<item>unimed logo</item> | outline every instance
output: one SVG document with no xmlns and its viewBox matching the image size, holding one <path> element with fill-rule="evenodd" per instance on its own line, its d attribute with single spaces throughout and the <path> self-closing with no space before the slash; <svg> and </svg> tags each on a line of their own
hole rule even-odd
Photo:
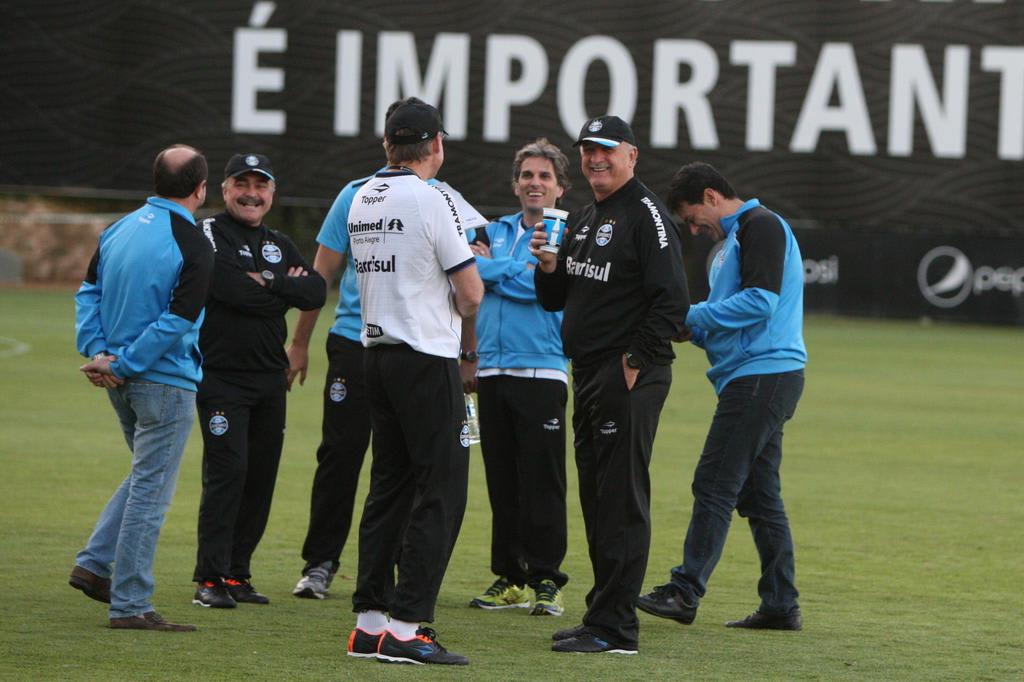
<svg viewBox="0 0 1024 682">
<path fill-rule="evenodd" d="M 920 290 L 925 299 L 937 307 L 952 308 L 959 306 L 970 296 L 993 291 L 1007 292 L 1019 297 L 1024 291 L 1024 267 L 1001 266 L 997 267 L 983 265 L 975 267 L 964 253 L 955 247 L 945 245 L 934 248 L 925 254 L 918 267 L 917 278 Z"/>
</svg>

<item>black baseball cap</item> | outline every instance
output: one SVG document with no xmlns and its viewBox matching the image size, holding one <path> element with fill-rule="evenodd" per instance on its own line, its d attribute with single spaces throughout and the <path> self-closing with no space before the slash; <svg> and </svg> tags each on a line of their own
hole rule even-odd
<svg viewBox="0 0 1024 682">
<path fill-rule="evenodd" d="M 589 119 L 583 126 L 577 140 L 573 145 L 574 147 L 586 142 L 593 142 L 609 148 L 617 147 L 621 142 L 627 142 L 636 146 L 635 138 L 629 124 L 618 116 L 607 115 Z"/>
<path fill-rule="evenodd" d="M 269 158 L 266 155 L 251 153 L 245 154 L 236 154 L 231 157 L 225 167 L 224 175 L 225 179 L 237 176 L 247 172 L 254 172 L 262 174 L 272 181 L 275 181 L 272 166 Z"/>
<path fill-rule="evenodd" d="M 439 132 L 448 135 L 444 129 L 439 112 L 436 108 L 424 102 L 417 100 L 410 100 L 399 105 L 387 119 L 385 127 L 385 139 L 393 145 L 415 144 L 435 137 Z M 401 135 L 395 134 L 400 130 L 412 131 Z"/>
</svg>

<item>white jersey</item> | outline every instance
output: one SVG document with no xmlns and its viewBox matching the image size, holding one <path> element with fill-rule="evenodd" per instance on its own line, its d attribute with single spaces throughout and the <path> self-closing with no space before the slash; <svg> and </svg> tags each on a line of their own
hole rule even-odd
<svg viewBox="0 0 1024 682">
<path fill-rule="evenodd" d="M 467 241 L 459 214 L 450 196 L 406 170 L 386 170 L 377 174 L 358 190 L 347 217 L 353 263 L 349 264 L 356 269 L 363 325 L 361 339 L 364 346 L 405 343 L 417 351 L 441 357 L 458 358 L 461 347 L 461 316 L 455 306 L 448 275 L 475 262 Z"/>
</svg>

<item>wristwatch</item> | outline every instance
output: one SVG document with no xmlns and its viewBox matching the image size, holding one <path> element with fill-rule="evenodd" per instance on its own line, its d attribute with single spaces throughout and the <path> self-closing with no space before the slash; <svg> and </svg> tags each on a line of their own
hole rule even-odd
<svg viewBox="0 0 1024 682">
<path fill-rule="evenodd" d="M 464 351 L 460 353 L 460 359 L 468 362 L 473 363 L 477 362 L 479 358 L 478 353 L 474 350 L 469 351 Z"/>
<path fill-rule="evenodd" d="M 269 270 L 263 270 L 260 274 L 263 279 L 269 283 L 273 281 L 275 277 L 274 273 Z"/>
<path fill-rule="evenodd" d="M 642 358 L 634 354 L 628 352 L 625 354 L 626 362 L 627 366 L 633 369 L 639 370 L 644 368 L 645 363 Z"/>
</svg>

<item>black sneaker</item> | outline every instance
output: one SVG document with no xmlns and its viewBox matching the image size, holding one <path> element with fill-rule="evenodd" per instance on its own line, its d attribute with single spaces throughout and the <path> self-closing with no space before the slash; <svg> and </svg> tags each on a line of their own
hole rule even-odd
<svg viewBox="0 0 1024 682">
<path fill-rule="evenodd" d="M 240 603 L 263 604 L 269 604 L 269 598 L 255 590 L 250 581 L 246 579 L 240 579 L 229 578 L 224 581 L 228 592 L 235 602 Z"/>
<path fill-rule="evenodd" d="M 209 608 L 235 608 L 237 603 L 228 591 L 227 587 L 221 579 L 214 580 L 205 580 L 199 583 L 191 603 Z"/>
<path fill-rule="evenodd" d="M 736 628 L 798 631 L 802 629 L 802 615 L 798 609 L 788 614 L 782 615 L 773 615 L 756 612 L 741 620 L 727 622 L 725 627 Z"/>
<path fill-rule="evenodd" d="M 585 625 L 581 624 L 573 627 L 559 630 L 552 634 L 552 641 L 560 641 L 580 636 L 586 633 L 587 629 Z"/>
<path fill-rule="evenodd" d="M 637 607 L 644 612 L 660 617 L 674 620 L 683 624 L 691 624 L 695 618 L 698 605 L 687 602 L 678 587 L 670 583 L 655 587 L 651 593 L 638 597 Z"/>
<path fill-rule="evenodd" d="M 422 664 L 468 665 L 469 661 L 466 657 L 455 653 L 449 652 L 437 642 L 437 634 L 432 628 L 422 627 L 417 630 L 416 636 L 409 640 L 400 640 L 389 631 L 384 634 L 380 641 L 377 656 L 379 661 L 387 663 Z"/>
<path fill-rule="evenodd" d="M 552 651 L 564 653 L 605 653 L 627 655 L 636 655 L 638 651 L 636 645 L 624 646 L 615 645 L 591 632 L 585 632 L 579 636 L 557 641 L 552 645 Z"/>
<path fill-rule="evenodd" d="M 347 645 L 347 655 L 360 658 L 377 658 L 380 641 L 384 633 L 372 634 L 365 631 L 359 628 L 354 628 L 350 634 Z"/>
</svg>

